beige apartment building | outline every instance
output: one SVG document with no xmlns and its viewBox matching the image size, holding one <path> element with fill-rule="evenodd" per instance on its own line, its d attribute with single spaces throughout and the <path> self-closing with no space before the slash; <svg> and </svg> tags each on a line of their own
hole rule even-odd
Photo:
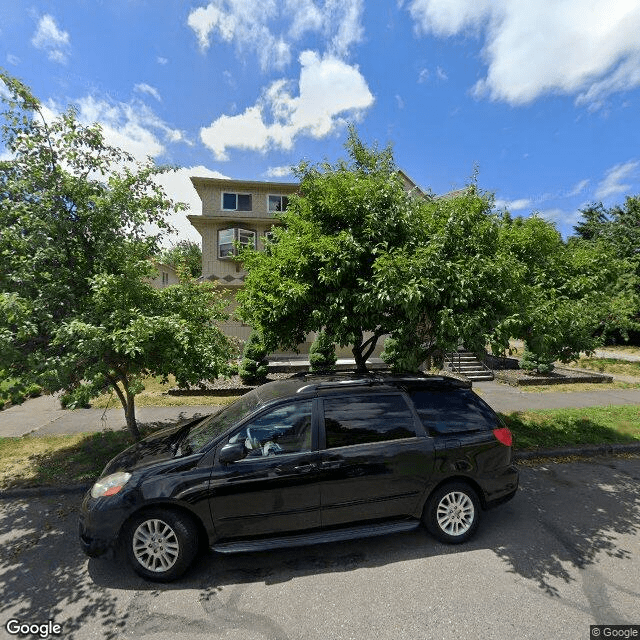
<svg viewBox="0 0 640 640">
<path fill-rule="evenodd" d="M 265 240 L 275 222 L 274 214 L 286 208 L 289 196 L 297 191 L 298 183 L 230 180 L 213 178 L 192 177 L 191 180 L 202 202 L 202 215 L 188 215 L 189 220 L 202 237 L 202 278 L 219 283 L 224 288 L 229 299 L 230 314 L 235 308 L 235 293 L 243 286 L 246 273 L 233 258 L 236 252 L 235 243 L 252 246 L 259 250 L 263 249 Z M 251 327 L 233 319 L 221 326 L 226 334 L 245 341 L 251 332 Z M 309 336 L 310 341 L 301 346 L 301 351 L 307 351 L 315 336 Z"/>
</svg>

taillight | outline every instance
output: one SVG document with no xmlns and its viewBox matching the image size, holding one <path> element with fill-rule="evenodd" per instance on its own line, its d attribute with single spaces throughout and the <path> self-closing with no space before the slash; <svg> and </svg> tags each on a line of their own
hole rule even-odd
<svg viewBox="0 0 640 640">
<path fill-rule="evenodd" d="M 509 429 L 505 427 L 501 428 L 497 428 L 492 431 L 497 440 L 506 446 L 512 446 L 512 435 Z"/>
</svg>

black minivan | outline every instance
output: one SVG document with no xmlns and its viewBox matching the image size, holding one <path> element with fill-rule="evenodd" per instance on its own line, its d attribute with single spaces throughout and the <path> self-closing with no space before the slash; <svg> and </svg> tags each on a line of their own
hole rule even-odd
<svg viewBox="0 0 640 640">
<path fill-rule="evenodd" d="M 206 545 L 219 552 L 238 552 L 342 540 L 410 530 L 423 523 L 434 536 L 447 543 L 462 543 L 471 537 L 477 528 L 481 511 L 513 498 L 518 486 L 518 471 L 512 463 L 511 432 L 501 424 L 494 411 L 472 391 L 470 383 L 442 376 L 395 376 L 377 373 L 362 375 L 352 373 L 323 376 L 300 375 L 262 385 L 215 414 L 156 433 L 113 458 L 84 499 L 80 519 L 80 541 L 85 552 L 94 558 L 121 540 L 134 570 L 147 579 L 165 582 L 179 577 L 192 563 L 200 547 Z"/>
</svg>

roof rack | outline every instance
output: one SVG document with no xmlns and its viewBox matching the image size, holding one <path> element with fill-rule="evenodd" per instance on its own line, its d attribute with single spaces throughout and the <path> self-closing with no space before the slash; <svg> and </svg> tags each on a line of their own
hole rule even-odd
<svg viewBox="0 0 640 640">
<path fill-rule="evenodd" d="M 310 380 L 308 384 L 298 388 L 297 393 L 309 392 L 321 389 L 351 387 L 355 386 L 396 385 L 429 384 L 452 386 L 462 388 L 468 388 L 472 386 L 470 381 L 466 381 L 451 377 L 441 375 L 419 374 L 402 374 L 394 375 L 387 372 L 374 371 L 365 372 L 345 371 L 336 372 L 324 379 L 316 380 Z M 359 373 L 361 377 L 341 379 L 341 374 L 352 374 Z M 305 373 L 304 375 L 296 374 L 295 378 L 315 378 L 313 374 Z"/>
</svg>

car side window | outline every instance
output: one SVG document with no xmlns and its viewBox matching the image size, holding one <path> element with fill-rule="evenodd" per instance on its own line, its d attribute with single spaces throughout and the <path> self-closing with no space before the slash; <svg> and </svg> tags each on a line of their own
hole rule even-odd
<svg viewBox="0 0 640 640">
<path fill-rule="evenodd" d="M 248 452 L 246 457 L 253 457 L 272 456 L 290 453 L 310 451 L 312 444 L 312 400 L 307 400 L 278 406 L 271 410 L 264 413 L 247 423 L 229 439 L 229 443 L 243 442 Z"/>
<path fill-rule="evenodd" d="M 416 432 L 411 411 L 402 395 L 398 394 L 372 394 L 368 395 L 346 396 L 324 399 L 324 424 L 327 448 L 333 448 L 352 445 L 416 437 Z"/>
<path fill-rule="evenodd" d="M 449 390 L 413 390 L 409 394 L 415 406 L 421 421 L 428 433 L 433 436 L 447 434 L 472 432 L 492 429 L 498 427 L 496 414 L 473 392 L 467 389 L 453 389 Z"/>
</svg>

